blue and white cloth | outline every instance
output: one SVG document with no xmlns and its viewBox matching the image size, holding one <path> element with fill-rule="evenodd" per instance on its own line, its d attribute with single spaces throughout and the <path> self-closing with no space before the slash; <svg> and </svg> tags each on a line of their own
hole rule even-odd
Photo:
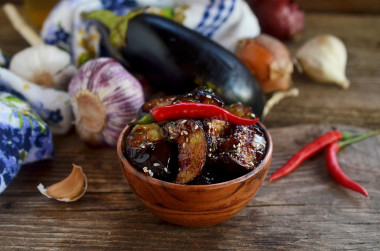
<svg viewBox="0 0 380 251">
<path fill-rule="evenodd" d="M 52 11 L 44 23 L 41 35 L 44 41 L 49 44 L 57 45 L 71 52 L 73 63 L 79 65 L 85 59 L 108 55 L 103 55 L 99 46 L 100 36 L 95 27 L 89 22 L 81 18 L 81 12 L 89 12 L 93 10 L 106 9 L 113 11 L 116 15 L 123 15 L 127 13 L 132 9 L 150 6 L 146 12 L 159 14 L 173 19 L 215 41 L 223 46 L 230 51 L 234 51 L 237 41 L 244 38 L 251 38 L 259 35 L 260 31 L 259 25 L 257 19 L 246 2 L 243 0 L 63 0 L 58 3 Z"/>
<path fill-rule="evenodd" d="M 19 171 L 21 165 L 41 160 L 52 158 L 53 154 L 53 144 L 52 135 L 47 124 L 36 114 L 32 110 L 30 106 L 26 102 L 15 95 L 5 91 L 4 87 L 0 93 L 0 194 L 4 190 Z"/>
<path fill-rule="evenodd" d="M 24 99 L 32 108 L 49 126 L 53 134 L 66 134 L 72 126 L 74 119 L 69 96 L 66 91 L 59 90 L 52 88 L 43 87 L 23 79 L 7 69 L 0 67 L 0 90 L 6 88 Z"/>
<path fill-rule="evenodd" d="M 53 147 L 52 132 L 60 134 L 66 133 L 72 125 L 73 117 L 70 101 L 70 98 L 66 92 L 50 88 L 42 87 L 21 78 L 8 70 L 4 68 L 0 67 L 0 193 L 5 189 L 10 182 L 16 175 L 22 165 L 33 162 L 51 158 L 53 157 Z"/>
</svg>

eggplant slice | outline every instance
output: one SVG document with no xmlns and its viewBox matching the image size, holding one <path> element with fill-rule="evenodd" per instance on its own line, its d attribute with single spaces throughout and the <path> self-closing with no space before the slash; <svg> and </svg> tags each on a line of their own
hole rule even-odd
<svg viewBox="0 0 380 251">
<path fill-rule="evenodd" d="M 206 161 L 207 142 L 203 128 L 201 122 L 197 120 L 176 120 L 178 121 L 173 121 L 166 124 L 165 127 L 169 135 L 169 139 L 177 144 L 178 150 L 178 156 L 179 172 L 175 180 L 176 183 L 182 184 L 187 183 L 191 181 L 197 176 L 201 173 L 203 167 Z"/>
<path fill-rule="evenodd" d="M 173 95 L 164 97 L 161 98 L 157 98 L 146 102 L 143 107 L 145 112 L 148 113 L 152 112 L 154 109 L 172 104 L 173 102 L 177 97 L 176 95 Z"/>
<path fill-rule="evenodd" d="M 178 96 L 173 102 L 173 104 L 183 102 L 194 102 L 210 104 L 222 107 L 224 106 L 224 103 L 220 97 L 210 88 L 205 86 L 202 86 L 187 94 Z"/>
<path fill-rule="evenodd" d="M 257 167 L 260 163 L 265 153 L 266 145 L 265 139 L 263 134 L 260 130 L 256 125 L 247 126 L 237 125 L 231 126 L 231 131 L 225 141 L 221 144 L 219 153 L 220 157 L 226 165 L 224 165 L 229 173 L 239 173 L 248 171 L 252 170 Z"/>
<path fill-rule="evenodd" d="M 178 172 L 176 167 L 178 166 L 177 159 L 176 148 L 166 140 L 163 130 L 156 124 L 149 124 L 145 125 L 139 125 L 134 127 L 131 133 L 127 136 L 125 153 L 128 158 L 137 169 L 147 175 L 166 181 L 172 181 L 176 176 Z"/>
</svg>

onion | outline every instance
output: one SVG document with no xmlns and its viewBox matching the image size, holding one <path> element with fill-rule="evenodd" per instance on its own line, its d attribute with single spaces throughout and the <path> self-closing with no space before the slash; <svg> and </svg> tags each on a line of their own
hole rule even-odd
<svg viewBox="0 0 380 251">
<path fill-rule="evenodd" d="M 252 8 L 258 19 L 261 28 L 263 33 L 269 34 L 281 40 L 287 40 L 295 38 L 304 28 L 304 15 L 303 11 L 299 9 L 298 5 L 291 0 L 252 0 L 251 3 Z"/>
<path fill-rule="evenodd" d="M 87 62 L 79 69 L 78 73 L 71 81 L 69 85 L 69 93 L 76 121 L 75 122 L 77 131 L 81 139 L 90 144 L 115 146 L 120 133 L 127 123 L 135 119 L 139 108 L 144 104 L 144 97 L 142 88 L 139 82 L 116 61 L 109 58 L 98 58 Z"/>
<path fill-rule="evenodd" d="M 278 40 L 268 35 L 262 34 L 254 39 L 244 39 L 239 41 L 237 46 L 236 55 L 247 67 L 258 80 L 261 88 L 264 93 L 271 93 L 275 91 L 285 91 L 289 89 L 290 85 L 291 75 L 293 71 L 293 65 L 288 48 Z"/>
</svg>

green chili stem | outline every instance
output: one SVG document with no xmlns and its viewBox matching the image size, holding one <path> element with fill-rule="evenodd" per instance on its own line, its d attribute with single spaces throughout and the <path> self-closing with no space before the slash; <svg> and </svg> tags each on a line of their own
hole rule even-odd
<svg viewBox="0 0 380 251">
<path fill-rule="evenodd" d="M 378 134 L 380 133 L 380 129 L 366 133 L 361 134 L 355 137 L 351 137 L 345 140 L 339 142 L 338 144 L 340 148 L 341 148 L 348 145 L 365 139 Z"/>
<path fill-rule="evenodd" d="M 153 114 L 149 114 L 143 117 L 139 120 L 133 122 L 127 123 L 130 125 L 146 124 L 150 124 L 156 122 L 155 118 L 151 115 Z"/>
</svg>

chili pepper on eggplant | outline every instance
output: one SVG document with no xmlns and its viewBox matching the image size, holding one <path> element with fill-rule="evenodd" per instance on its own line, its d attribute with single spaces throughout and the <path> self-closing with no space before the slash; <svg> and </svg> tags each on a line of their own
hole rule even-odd
<svg viewBox="0 0 380 251">
<path fill-rule="evenodd" d="M 110 35 L 109 39 L 102 36 L 102 42 L 105 48 L 118 60 L 134 72 L 142 74 L 151 85 L 170 94 L 181 94 L 191 91 L 198 85 L 206 85 L 212 87 L 224 100 L 228 104 L 240 102 L 251 107 L 258 118 L 262 115 L 265 102 L 265 98 L 255 78 L 241 61 L 228 51 L 211 40 L 192 30 L 167 18 L 152 14 L 128 14 L 125 18 L 114 16 L 110 13 L 103 14 L 100 10 L 83 15 L 89 19 L 99 21 L 101 33 L 104 33 L 104 24 L 108 28 Z"/>
</svg>

